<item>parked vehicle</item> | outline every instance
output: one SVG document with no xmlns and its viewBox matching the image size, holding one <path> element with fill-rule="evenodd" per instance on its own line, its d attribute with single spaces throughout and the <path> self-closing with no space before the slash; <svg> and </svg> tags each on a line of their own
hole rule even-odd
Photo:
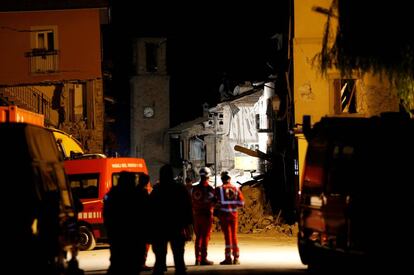
<svg viewBox="0 0 414 275">
<path fill-rule="evenodd" d="M 80 250 L 89 250 L 95 247 L 97 241 L 105 241 L 107 237 L 103 222 L 103 217 L 102 213 L 103 207 L 103 198 L 112 186 L 116 186 L 117 184 L 120 172 L 124 171 L 136 174 L 137 181 L 140 174 L 144 173 L 148 174 L 147 166 L 144 160 L 140 158 L 109 158 L 100 154 L 86 154 L 75 159 L 65 160 L 65 170 L 68 176 L 73 193 L 82 201 L 84 210 L 77 215 L 80 223 Z"/>
<path fill-rule="evenodd" d="M 298 209 L 299 230 L 298 245 L 301 261 L 311 269 L 328 267 L 333 263 L 341 263 L 346 267 L 355 267 L 362 263 L 373 266 L 395 263 L 391 261 L 390 254 L 401 252 L 408 242 L 413 243 L 412 238 L 405 234 L 399 234 L 398 230 L 404 230 L 412 216 L 413 205 L 412 194 L 413 189 L 412 160 L 414 152 L 414 120 L 396 113 L 388 113 L 377 117 L 363 118 L 325 117 L 312 128 L 308 125 L 304 125 L 305 133 L 308 143 L 303 179 L 300 190 Z"/>
<path fill-rule="evenodd" d="M 0 206 L 2 210 L 2 218 L 4 222 L 1 231 L 3 236 L 2 247 L 5 251 L 1 267 L 5 270 L 14 270 L 19 267 L 19 273 L 26 274 L 30 273 L 43 274 L 61 274 L 68 266 L 66 256 L 69 251 L 73 254 L 69 263 L 75 264 L 69 266 L 77 268 L 76 254 L 72 253 L 77 250 L 77 227 L 72 194 L 64 170 L 63 159 L 59 153 L 53 134 L 43 127 L 13 120 L 13 116 L 1 106 L 0 112 L 8 115 L 2 117 L 0 125 L 0 143 L 2 155 L 0 168 L 1 180 L 1 195 Z"/>
<path fill-rule="evenodd" d="M 64 170 L 69 180 L 69 185 L 75 198 L 81 200 L 84 209 L 78 213 L 79 236 L 78 245 L 80 250 L 92 250 L 96 245 L 97 241 L 105 241 L 107 237 L 103 222 L 102 212 L 103 208 L 103 199 L 105 195 L 114 184 L 116 186 L 120 171 L 125 171 L 136 174 L 137 181 L 141 172 L 148 174 L 147 166 L 144 160 L 140 158 L 108 158 L 103 154 L 85 154 L 80 142 L 66 132 L 53 128 L 45 128 L 43 115 L 31 112 L 20 108 L 16 106 L 5 106 L 0 108 L 0 122 L 23 122 L 28 121 L 43 128 L 50 133 L 54 139 L 62 159 L 64 159 Z"/>
</svg>

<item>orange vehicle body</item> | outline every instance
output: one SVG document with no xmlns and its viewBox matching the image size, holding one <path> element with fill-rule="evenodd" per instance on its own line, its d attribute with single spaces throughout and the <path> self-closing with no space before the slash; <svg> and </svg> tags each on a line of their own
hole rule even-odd
<svg viewBox="0 0 414 275">
<path fill-rule="evenodd" d="M 14 105 L 10 106 L 1 106 L 0 109 L 0 122 L 9 122 L 14 123 L 12 122 L 28 123 L 33 125 L 44 126 L 44 115 L 36 113 L 23 109 L 20 108 Z"/>
<path fill-rule="evenodd" d="M 135 173 L 137 180 L 140 173 L 148 173 L 147 167 L 144 159 L 123 157 L 119 158 L 108 158 L 100 156 L 100 158 L 86 159 L 80 159 L 66 160 L 64 164 L 66 173 L 68 176 L 73 194 L 79 198 L 83 204 L 83 211 L 77 214 L 81 225 L 81 250 L 89 250 L 94 248 L 97 241 L 106 241 L 106 232 L 103 223 L 103 199 L 112 186 L 117 184 L 117 180 L 120 172 L 125 171 Z"/>
</svg>

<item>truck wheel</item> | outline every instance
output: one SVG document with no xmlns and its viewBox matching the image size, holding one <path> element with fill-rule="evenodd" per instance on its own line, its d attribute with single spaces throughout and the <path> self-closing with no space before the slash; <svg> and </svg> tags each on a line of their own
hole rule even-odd
<svg viewBox="0 0 414 275">
<path fill-rule="evenodd" d="M 90 250 L 94 249 L 96 245 L 96 241 L 94 236 L 87 226 L 80 226 L 79 229 L 79 249 L 82 250 Z"/>
<path fill-rule="evenodd" d="M 306 265 L 308 264 L 309 260 L 309 245 L 302 241 L 300 235 L 298 238 L 298 245 L 299 255 L 302 263 Z"/>
</svg>

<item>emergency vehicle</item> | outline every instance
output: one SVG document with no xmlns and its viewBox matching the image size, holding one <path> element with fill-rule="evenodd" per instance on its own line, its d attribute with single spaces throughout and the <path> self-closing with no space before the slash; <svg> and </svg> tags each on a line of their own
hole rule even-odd
<svg viewBox="0 0 414 275">
<path fill-rule="evenodd" d="M 64 160 L 64 167 L 73 195 L 83 203 L 83 211 L 78 214 L 79 230 L 80 236 L 78 245 L 80 250 L 92 250 L 96 245 L 97 241 L 105 241 L 107 236 L 103 223 L 102 211 L 103 209 L 103 199 L 105 195 L 111 187 L 117 184 L 118 176 L 121 171 L 125 171 L 136 174 L 137 182 L 141 173 L 149 174 L 144 159 L 138 158 L 108 158 L 103 154 L 85 154 L 80 142 L 66 132 L 53 128 L 44 128 L 52 133 Z M 0 121 L 27 122 L 44 127 L 44 116 L 40 114 L 34 113 L 20 108 L 16 106 L 9 106 L 5 107 L 0 107 Z"/>
<path fill-rule="evenodd" d="M 2 185 L 0 205 L 3 210 L 3 218 L 6 223 L 3 227 L 2 232 L 5 237 L 1 246 L 7 251 L 2 268 L 6 269 L 10 268 L 14 269 L 24 261 L 24 266 L 19 267 L 24 274 L 30 271 L 46 274 L 44 269 L 63 270 L 67 268 L 66 256 L 68 251 L 72 253 L 71 263 L 77 263 L 76 256 L 78 234 L 77 230 L 74 203 L 70 187 L 65 174 L 63 160 L 57 146 L 53 134 L 43 126 L 44 116 L 21 109 L 16 106 L 1 106 L 0 111 L 0 143 L 3 159 L 0 166 L 1 181 Z M 22 258 L 22 248 L 25 252 L 28 258 Z"/>
<path fill-rule="evenodd" d="M 397 113 L 385 113 L 379 116 L 369 118 L 341 117 L 325 117 L 311 128 L 308 120 L 309 125 L 304 125 L 304 131 L 308 144 L 301 186 L 298 201 L 298 222 L 299 226 L 298 247 L 301 261 L 311 269 L 330 268 L 336 265 L 335 269 L 348 268 L 360 268 L 362 263 L 370 270 L 375 267 L 382 268 L 389 264 L 393 269 L 404 264 L 403 255 L 394 263 L 392 254 L 404 250 L 404 247 L 412 247 L 413 239 L 410 235 L 398 233 L 408 226 L 414 208 L 412 197 L 413 192 L 412 159 L 414 152 L 414 120 Z"/>
<path fill-rule="evenodd" d="M 82 201 L 84 209 L 78 215 L 80 226 L 80 250 L 88 250 L 93 249 L 96 245 L 97 241 L 105 241 L 107 236 L 103 223 L 103 198 L 112 186 L 116 186 L 117 184 L 120 172 L 126 171 L 135 174 L 137 182 L 141 173 L 149 174 L 144 160 L 140 158 L 130 158 L 126 157 L 116 158 L 108 158 L 104 155 L 100 154 L 86 154 L 70 160 L 65 160 L 65 171 L 68 176 L 72 192 Z"/>
</svg>

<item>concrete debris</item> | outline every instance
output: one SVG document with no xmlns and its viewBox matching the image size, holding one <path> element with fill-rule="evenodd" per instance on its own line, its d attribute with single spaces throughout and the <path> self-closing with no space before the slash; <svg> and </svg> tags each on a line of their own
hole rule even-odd
<svg viewBox="0 0 414 275">
<path fill-rule="evenodd" d="M 261 184 L 260 186 L 243 186 L 241 189 L 245 199 L 245 206 L 239 209 L 239 233 L 260 233 L 269 232 L 282 233 L 288 236 L 296 236 L 297 229 L 297 225 L 292 225 L 284 224 L 280 213 L 273 214 L 269 203 L 265 197 L 265 192 Z M 221 231 L 219 221 L 217 217 L 215 217 L 213 228 L 214 233 Z"/>
</svg>

